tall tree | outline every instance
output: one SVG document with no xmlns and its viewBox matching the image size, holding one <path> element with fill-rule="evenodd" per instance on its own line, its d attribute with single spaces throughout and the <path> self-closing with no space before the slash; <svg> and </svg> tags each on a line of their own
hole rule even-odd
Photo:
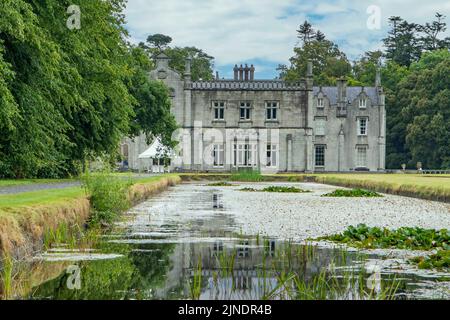
<svg viewBox="0 0 450 320">
<path fill-rule="evenodd" d="M 137 126 L 147 133 L 163 135 L 166 142 L 170 143 L 167 132 L 173 129 L 174 120 L 169 115 L 170 104 L 167 89 L 160 84 L 151 82 L 146 78 L 143 66 L 126 41 L 127 37 L 123 12 L 126 1 L 78 0 L 82 18 L 80 30 L 67 27 L 67 9 L 73 2 L 68 0 L 3 0 L 0 5 L 0 95 L 0 177 L 58 177 L 78 173 L 85 160 L 115 153 L 120 140 L 127 135 L 133 135 Z"/>
<path fill-rule="evenodd" d="M 420 38 L 421 46 L 422 50 L 427 51 L 431 51 L 446 48 L 450 48 L 450 38 L 440 39 L 440 35 L 444 33 L 447 29 L 447 26 L 445 22 L 445 16 L 439 13 L 435 13 L 436 20 L 430 23 L 426 23 L 426 24 L 422 26 L 418 26 L 418 30 L 424 35 Z"/>
<path fill-rule="evenodd" d="M 300 25 L 298 30 L 297 31 L 298 37 L 302 42 L 303 45 L 306 44 L 315 39 L 317 34 L 315 30 L 313 29 L 311 24 L 307 21 L 304 22 L 304 23 Z M 319 31 L 320 32 L 320 36 L 322 39 L 323 34 Z"/>
<path fill-rule="evenodd" d="M 409 23 L 397 16 L 389 18 L 389 22 L 391 29 L 388 34 L 388 37 L 383 40 L 386 48 L 386 58 L 397 63 L 398 64 L 404 66 L 408 66 L 419 59 L 421 54 L 421 49 L 419 45 L 418 30 L 418 25 L 413 23 Z"/>
<path fill-rule="evenodd" d="M 152 64 L 146 52 L 141 47 L 130 47 L 132 61 L 130 63 L 133 67 L 133 75 L 130 82 L 130 92 L 135 98 L 137 102 L 134 108 L 135 113 L 131 123 L 130 137 L 137 136 L 142 133 L 146 135 L 149 145 L 155 137 L 159 137 L 164 145 L 170 147 L 174 147 L 175 143 L 172 139 L 172 133 L 178 128 L 174 117 L 171 111 L 171 102 L 168 89 L 162 82 L 149 80 L 148 73 L 152 69 Z"/>
<path fill-rule="evenodd" d="M 288 81 L 296 81 L 303 77 L 306 73 L 308 61 L 312 61 L 314 69 L 314 83 L 317 85 L 330 85 L 335 84 L 337 78 L 351 75 L 351 66 L 345 54 L 339 50 L 338 46 L 331 41 L 325 39 L 322 33 L 316 38 L 317 34 L 315 31 L 307 31 L 312 29 L 309 24 L 304 24 L 303 29 L 305 42 L 299 47 L 294 48 L 294 56 L 290 59 L 291 65 L 288 69 L 282 69 L 280 77 Z M 310 35 L 314 32 L 314 36 Z"/>
<path fill-rule="evenodd" d="M 206 53 L 201 49 L 194 47 L 171 47 L 172 38 L 168 36 L 160 34 L 152 35 L 147 38 L 146 44 L 140 42 L 139 46 L 147 51 L 151 57 L 163 51 L 170 59 L 169 66 L 180 73 L 183 74 L 185 70 L 185 65 L 186 59 L 190 57 L 192 59 L 191 74 L 192 80 L 197 81 L 201 79 L 204 80 L 212 80 L 213 78 L 214 58 Z"/>
<path fill-rule="evenodd" d="M 156 50 L 162 51 L 166 49 L 172 41 L 173 39 L 169 36 L 168 36 L 161 34 L 156 34 L 152 35 L 149 35 L 147 39 L 147 43 L 152 47 L 158 49 Z"/>
</svg>

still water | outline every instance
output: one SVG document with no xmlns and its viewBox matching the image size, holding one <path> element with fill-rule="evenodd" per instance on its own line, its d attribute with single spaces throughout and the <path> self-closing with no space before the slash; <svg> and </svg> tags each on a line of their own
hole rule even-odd
<svg viewBox="0 0 450 320">
<path fill-rule="evenodd" d="M 223 199 L 224 188 L 202 186 L 180 185 L 131 210 L 117 226 L 115 232 L 104 237 L 96 249 L 78 251 L 62 246 L 55 248 L 36 258 L 33 264 L 34 279 L 23 297 L 30 299 L 269 299 L 428 299 L 432 298 L 450 299 L 450 273 L 422 272 L 410 267 L 406 261 L 388 256 L 348 250 L 316 243 L 242 233 L 242 226 L 228 210 L 227 203 Z"/>
</svg>

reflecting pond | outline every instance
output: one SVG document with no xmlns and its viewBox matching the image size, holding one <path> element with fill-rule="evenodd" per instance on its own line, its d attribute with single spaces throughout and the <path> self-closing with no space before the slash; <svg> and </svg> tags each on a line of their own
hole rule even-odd
<svg viewBox="0 0 450 320">
<path fill-rule="evenodd" d="M 111 234 L 106 235 L 94 250 L 77 251 L 61 245 L 37 257 L 24 268 L 23 277 L 33 274 L 36 280 L 24 281 L 14 296 L 29 299 L 235 299 L 243 300 L 257 299 L 450 299 L 450 273 L 422 272 L 397 257 L 336 247 L 320 243 L 290 240 L 277 237 L 244 234 L 241 230 L 241 225 L 227 209 L 227 203 L 223 201 L 222 188 L 200 187 L 193 193 L 191 188 L 182 185 L 160 195 L 130 211 Z"/>
</svg>

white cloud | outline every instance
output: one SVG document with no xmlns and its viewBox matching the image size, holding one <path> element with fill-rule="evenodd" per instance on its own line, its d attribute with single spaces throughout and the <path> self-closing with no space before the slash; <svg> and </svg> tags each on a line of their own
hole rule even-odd
<svg viewBox="0 0 450 320">
<path fill-rule="evenodd" d="M 386 34 L 388 16 L 398 15 L 412 22 L 421 23 L 432 20 L 436 10 L 450 17 L 450 2 L 439 0 L 376 0 L 371 1 L 351 0 L 332 0 L 324 1 L 300 0 L 129 0 L 126 12 L 128 24 L 133 42 L 144 41 L 149 34 L 160 33 L 170 35 L 174 40 L 174 45 L 199 47 L 215 57 L 217 67 L 237 63 L 250 63 L 255 60 L 276 63 L 287 63 L 297 41 L 295 29 L 309 16 L 313 21 L 314 27 L 325 33 L 328 38 L 341 44 L 341 48 L 352 58 L 364 53 L 364 51 L 380 48 L 381 40 Z M 368 17 L 366 10 L 369 5 L 378 5 L 381 9 L 383 25 L 381 30 L 367 30 L 366 23 Z"/>
</svg>

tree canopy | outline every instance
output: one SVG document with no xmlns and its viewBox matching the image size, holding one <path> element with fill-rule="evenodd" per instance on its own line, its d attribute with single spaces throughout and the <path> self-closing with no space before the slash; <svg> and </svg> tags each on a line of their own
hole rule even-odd
<svg viewBox="0 0 450 320">
<path fill-rule="evenodd" d="M 350 75 L 351 69 L 351 65 L 346 56 L 339 48 L 336 44 L 329 40 L 327 40 L 322 32 L 314 30 L 309 22 L 305 21 L 297 31 L 301 46 L 294 48 L 294 56 L 290 59 L 291 67 L 280 65 L 277 69 L 281 71 L 280 77 L 288 81 L 296 81 L 303 77 L 306 73 L 308 61 L 312 61 L 314 69 L 314 83 L 317 85 L 331 85 L 335 84 L 337 78 L 344 76 Z"/>
<path fill-rule="evenodd" d="M 443 14 L 436 13 L 434 21 L 421 25 L 409 22 L 397 16 L 389 18 L 390 31 L 384 41 L 384 50 L 370 51 L 351 63 L 337 45 L 327 39 L 320 31 L 316 31 L 310 23 L 306 21 L 300 25 L 297 31 L 299 45 L 294 48 L 294 55 L 290 60 L 291 66 L 279 65 L 280 77 L 291 82 L 305 77 L 308 59 L 314 63 L 314 85 L 334 85 L 337 78 L 344 76 L 348 79 L 350 85 L 361 86 L 374 86 L 377 69 L 381 69 L 382 81 L 386 96 L 387 120 L 387 168 L 399 169 L 403 163 L 410 168 L 415 168 L 417 162 L 422 162 L 424 168 L 450 168 L 449 154 L 450 128 L 449 102 L 450 78 L 449 66 L 450 62 L 449 52 L 450 39 L 443 36 L 447 26 Z"/>
<path fill-rule="evenodd" d="M 105 1 L 97 0 L 77 0 L 81 15 L 81 29 L 69 28 L 66 23 L 68 18 L 67 9 L 72 3 L 66 0 L 3 0 L 0 5 L 0 118 L 0 177 L 57 177 L 77 174 L 86 160 L 115 153 L 122 138 L 127 135 L 133 135 L 140 129 L 153 135 L 166 135 L 174 127 L 172 118 L 167 115 L 171 106 L 167 104 L 168 94 L 160 84 L 152 83 L 144 76 L 146 56 L 136 57 L 136 49 L 126 42 L 127 32 L 124 27 L 124 0 Z M 147 123 L 158 123 L 156 127 L 149 128 Z"/>
<path fill-rule="evenodd" d="M 214 77 L 213 73 L 214 63 L 214 58 L 206 53 L 201 49 L 194 47 L 171 47 L 172 38 L 168 36 L 160 34 L 149 35 L 146 43 L 140 43 L 139 46 L 148 52 L 149 56 L 154 56 L 162 51 L 170 58 L 169 66 L 175 70 L 182 74 L 185 72 L 185 63 L 187 58 L 192 58 L 191 74 L 192 81 L 205 80 L 212 80 Z"/>
</svg>

